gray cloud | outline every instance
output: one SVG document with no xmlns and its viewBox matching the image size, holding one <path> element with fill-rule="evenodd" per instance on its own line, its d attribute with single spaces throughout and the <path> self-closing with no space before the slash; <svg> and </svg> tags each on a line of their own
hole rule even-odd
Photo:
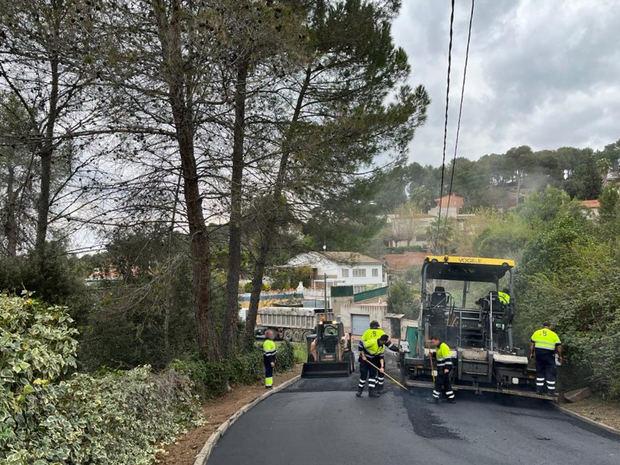
<svg viewBox="0 0 620 465">
<path fill-rule="evenodd" d="M 488 153 L 500 153 L 515 145 L 531 145 L 534 149 L 553 148 L 567 145 L 598 148 L 620 138 L 620 0 L 593 1 L 477 0 L 474 21 L 458 155 L 474 159 Z M 410 160 L 437 165 L 441 163 L 450 0 L 404 0 L 402 10 L 393 27 L 396 42 L 408 52 L 413 71 L 412 84 L 423 83 L 429 92 L 432 100 L 426 125 L 419 130 L 410 148 Z M 470 1 L 457 1 L 454 42 L 447 159 L 452 157 L 469 15 Z"/>
</svg>

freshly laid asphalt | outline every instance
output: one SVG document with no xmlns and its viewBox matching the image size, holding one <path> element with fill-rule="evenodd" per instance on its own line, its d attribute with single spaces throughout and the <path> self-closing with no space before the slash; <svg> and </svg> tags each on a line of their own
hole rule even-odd
<svg viewBox="0 0 620 465">
<path fill-rule="evenodd" d="M 480 395 L 459 391 L 456 405 L 444 403 L 436 405 L 427 402 L 431 392 L 425 389 L 413 389 L 409 393 L 398 389 L 386 379 L 386 392 L 379 398 L 356 398 L 354 394 L 357 377 L 355 372 L 350 378 L 303 379 L 281 392 L 274 394 L 241 417 L 220 440 L 208 461 L 208 465 L 324 465 L 413 464 L 456 465 L 464 464 L 593 465 L 620 465 L 620 437 L 564 414 L 546 401 L 487 394 Z"/>
</svg>

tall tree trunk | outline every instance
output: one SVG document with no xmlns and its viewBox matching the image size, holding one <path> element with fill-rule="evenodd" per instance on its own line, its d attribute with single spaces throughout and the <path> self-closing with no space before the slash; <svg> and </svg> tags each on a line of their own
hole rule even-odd
<svg viewBox="0 0 620 465">
<path fill-rule="evenodd" d="M 194 150 L 191 117 L 187 111 L 173 109 L 178 142 L 182 165 L 184 181 L 184 191 L 189 227 L 192 260 L 194 305 L 199 350 L 203 358 L 207 360 L 216 360 L 219 356 L 219 346 L 214 326 L 213 316 L 210 310 L 211 298 L 211 283 L 210 240 L 203 213 Z"/>
<path fill-rule="evenodd" d="M 238 295 L 241 260 L 241 230 L 242 208 L 242 190 L 244 163 L 245 108 L 246 100 L 247 77 L 249 64 L 249 57 L 245 55 L 239 59 L 237 70 L 237 80 L 235 92 L 235 110 L 234 133 L 232 157 L 231 194 L 229 230 L 229 245 L 228 266 L 226 290 L 226 310 L 224 322 L 224 340 L 227 341 L 226 352 L 230 356 L 236 349 L 237 342 L 238 302 Z"/>
<path fill-rule="evenodd" d="M 298 121 L 309 84 L 311 79 L 312 69 L 308 66 L 303 84 L 299 92 L 294 112 L 290 123 L 289 130 L 284 139 L 279 168 L 272 194 L 272 205 L 265 212 L 265 218 L 260 223 L 263 229 L 259 232 L 260 238 L 260 244 L 257 258 L 254 265 L 251 294 L 245 328 L 244 341 L 246 347 L 250 347 L 254 340 L 254 333 L 264 274 L 268 256 L 271 250 L 273 235 L 270 231 L 278 221 L 281 214 L 281 199 L 291 151 L 289 142 Z"/>
<path fill-rule="evenodd" d="M 163 324 L 164 338 L 164 349 L 166 356 L 169 356 L 170 348 L 170 341 L 169 332 L 171 311 L 174 304 L 174 300 L 172 280 L 173 272 L 174 270 L 169 267 L 172 262 L 172 244 L 176 220 L 177 211 L 179 199 L 179 195 L 182 178 L 182 174 L 180 172 L 179 174 L 175 191 L 173 208 L 169 233 L 168 240 L 168 268 L 166 277 L 167 287 L 167 294 L 164 306 L 164 320 Z"/>
<path fill-rule="evenodd" d="M 10 257 L 15 257 L 16 255 L 18 237 L 17 214 L 16 210 L 17 206 L 17 192 L 14 191 L 15 171 L 14 167 L 10 166 L 8 169 L 8 174 L 6 196 L 6 215 L 4 227 L 4 232 L 7 239 L 7 255 Z"/>
<path fill-rule="evenodd" d="M 197 332 L 197 339 L 200 355 L 205 360 L 214 361 L 219 358 L 219 346 L 211 306 L 211 277 L 210 242 L 208 229 L 205 223 L 194 149 L 194 124 L 191 103 L 191 93 L 188 89 L 190 77 L 185 74 L 188 67 L 184 64 L 181 42 L 181 34 L 179 20 L 181 14 L 179 0 L 172 0 L 169 10 L 164 2 L 153 0 L 153 11 L 157 20 L 164 64 L 164 73 L 169 89 L 169 100 L 172 111 L 182 168 L 184 193 L 190 237 L 190 249 L 192 260 L 194 309 Z M 171 14 L 168 22 L 167 13 Z"/>
<path fill-rule="evenodd" d="M 250 349 L 255 340 L 254 333 L 259 305 L 263 279 L 267 258 L 271 245 L 271 236 L 266 230 L 266 228 L 262 228 L 259 232 L 260 236 L 260 244 L 258 254 L 254 264 L 251 293 L 248 311 L 246 316 L 246 320 L 244 338 L 244 344 L 246 348 Z M 267 232 L 267 235 L 262 235 Z"/>
<path fill-rule="evenodd" d="M 53 53 L 50 59 L 51 80 L 50 89 L 49 111 L 44 135 L 39 154 L 41 163 L 40 170 L 40 189 L 37 206 L 37 219 L 35 245 L 35 250 L 42 267 L 45 259 L 45 245 L 47 237 L 50 203 L 51 170 L 54 147 L 54 133 L 57 116 L 57 112 L 59 85 L 59 81 L 58 58 Z"/>
</svg>

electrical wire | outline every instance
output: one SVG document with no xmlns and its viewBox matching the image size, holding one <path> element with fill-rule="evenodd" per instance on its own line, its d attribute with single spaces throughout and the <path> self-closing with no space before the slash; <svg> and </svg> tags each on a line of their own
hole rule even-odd
<svg viewBox="0 0 620 465">
<path fill-rule="evenodd" d="M 446 211 L 449 209 L 453 187 L 454 176 L 459 138 L 462 113 L 464 94 L 467 71 L 468 63 L 468 57 L 470 48 L 470 44 L 475 4 L 475 0 L 471 0 L 471 7 L 468 31 L 467 44 L 466 48 L 461 91 L 456 133 L 453 159 L 452 163 L 448 197 Z M 447 214 L 446 216 L 446 227 L 447 225 Z"/>
<path fill-rule="evenodd" d="M 437 251 L 439 237 L 441 218 L 442 202 L 444 182 L 445 165 L 445 161 L 447 138 L 449 103 L 450 80 L 451 68 L 451 58 L 453 39 L 453 29 L 455 5 L 455 0 L 451 0 L 451 10 L 449 34 L 448 61 L 447 75 L 446 98 L 444 121 L 444 126 L 443 147 L 441 172 L 440 191 L 438 215 L 437 228 L 434 247 L 435 251 Z"/>
</svg>

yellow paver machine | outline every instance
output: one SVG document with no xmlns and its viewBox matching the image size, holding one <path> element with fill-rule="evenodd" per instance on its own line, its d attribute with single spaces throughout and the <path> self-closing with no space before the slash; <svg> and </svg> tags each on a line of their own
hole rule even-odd
<svg viewBox="0 0 620 465">
<path fill-rule="evenodd" d="M 513 270 L 515 265 L 514 261 L 509 259 L 431 255 L 426 257 L 421 272 L 421 309 L 417 326 L 407 327 L 406 336 L 410 352 L 401 355 L 400 366 L 404 383 L 409 386 L 430 387 L 433 373 L 429 341 L 432 336 L 438 336 L 451 347 L 454 367 L 451 374 L 454 388 L 479 392 L 486 391 L 523 396 L 549 399 L 553 398 L 535 393 L 535 370 L 522 349 L 513 345 L 512 326 L 516 304 Z"/>
</svg>

